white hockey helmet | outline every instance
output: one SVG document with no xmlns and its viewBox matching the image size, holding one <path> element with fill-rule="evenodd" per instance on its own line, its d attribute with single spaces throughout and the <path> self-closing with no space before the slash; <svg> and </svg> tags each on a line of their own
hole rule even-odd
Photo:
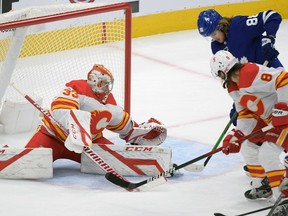
<svg viewBox="0 0 288 216">
<path fill-rule="evenodd" d="M 214 56 L 211 59 L 210 64 L 211 72 L 214 77 L 218 77 L 219 74 L 217 73 L 220 71 L 224 72 L 225 76 L 225 81 L 227 78 L 227 74 L 230 70 L 238 61 L 230 52 L 222 50 L 216 52 Z"/>
<path fill-rule="evenodd" d="M 87 82 L 90 86 L 92 89 L 94 93 L 101 101 L 112 91 L 113 87 L 114 79 L 112 73 L 106 68 L 102 65 L 98 64 L 95 64 L 89 72 L 87 76 Z"/>
</svg>

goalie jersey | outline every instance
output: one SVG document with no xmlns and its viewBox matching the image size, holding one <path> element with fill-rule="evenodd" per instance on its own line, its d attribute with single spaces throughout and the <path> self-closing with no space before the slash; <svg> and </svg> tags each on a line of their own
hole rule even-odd
<svg viewBox="0 0 288 216">
<path fill-rule="evenodd" d="M 53 100 L 50 111 L 54 118 L 64 127 L 68 125 L 68 117 L 70 109 L 77 109 L 89 112 L 95 117 L 92 119 L 93 125 L 91 128 L 92 141 L 96 140 L 103 136 L 102 132 L 105 128 L 114 132 L 127 134 L 131 128 L 130 124 L 131 120 L 129 114 L 124 111 L 121 107 L 117 106 L 114 98 L 112 94 L 109 94 L 107 99 L 105 103 L 100 103 L 95 96 L 91 88 L 86 80 L 74 80 L 66 84 L 66 88 Z M 44 126 L 50 134 L 58 138 L 63 141 L 67 139 L 64 131 L 60 128 L 48 118 L 44 115 L 43 120 Z"/>
</svg>

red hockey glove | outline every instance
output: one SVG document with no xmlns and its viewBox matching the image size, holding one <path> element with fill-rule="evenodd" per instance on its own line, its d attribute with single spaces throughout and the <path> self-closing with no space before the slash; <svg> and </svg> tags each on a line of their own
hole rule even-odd
<svg viewBox="0 0 288 216">
<path fill-rule="evenodd" d="M 244 137 L 244 135 L 240 130 L 232 129 L 228 135 L 227 135 L 223 141 L 223 143 L 222 148 L 223 146 L 222 152 L 227 155 L 230 153 L 238 153 L 240 150 L 241 146 L 241 142 L 234 142 L 236 141 L 243 137 Z"/>
<path fill-rule="evenodd" d="M 288 127 L 288 105 L 284 102 L 279 102 L 275 104 L 272 112 L 272 116 L 271 121 L 272 119 L 272 124 L 275 128 L 279 129 L 283 129 Z"/>
</svg>

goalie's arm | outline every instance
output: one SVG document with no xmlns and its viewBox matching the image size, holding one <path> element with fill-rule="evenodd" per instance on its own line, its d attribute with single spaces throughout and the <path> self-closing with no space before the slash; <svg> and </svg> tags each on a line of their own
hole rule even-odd
<svg viewBox="0 0 288 216">
<path fill-rule="evenodd" d="M 107 127 L 107 129 L 119 134 L 120 138 L 124 139 L 127 143 L 142 145 L 159 145 L 164 142 L 167 136 L 167 130 L 165 126 L 160 122 L 153 118 L 151 118 L 146 122 L 139 125 L 134 121 L 132 119 L 130 115 L 121 108 L 117 106 L 110 105 L 106 105 L 112 114 L 113 112 L 112 118 Z"/>
<path fill-rule="evenodd" d="M 51 113 L 54 119 L 62 126 L 67 130 L 69 129 L 69 125 L 70 111 L 71 110 L 79 109 L 80 107 L 79 95 L 78 94 L 75 90 L 70 87 L 67 87 L 62 90 L 62 92 L 52 101 L 51 106 Z M 49 122 L 51 120 L 47 118 L 46 118 Z"/>
</svg>

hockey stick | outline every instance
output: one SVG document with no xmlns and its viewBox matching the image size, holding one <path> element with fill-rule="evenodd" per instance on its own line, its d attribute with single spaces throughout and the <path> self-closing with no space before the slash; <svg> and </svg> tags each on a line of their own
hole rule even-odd
<svg viewBox="0 0 288 216">
<path fill-rule="evenodd" d="M 281 195 L 280 195 L 277 200 L 273 206 L 266 207 L 252 211 L 237 215 L 234 216 L 243 216 L 252 214 L 263 211 L 270 209 L 271 209 L 268 214 L 267 216 L 271 216 L 276 207 L 279 206 L 284 205 L 284 203 L 282 204 L 278 204 L 280 203 L 282 199 Z M 221 213 L 214 213 L 215 216 L 227 216 Z"/>
<path fill-rule="evenodd" d="M 169 175 L 173 175 L 175 171 L 180 169 L 188 165 L 196 162 L 212 155 L 222 150 L 222 147 L 220 147 L 200 156 L 196 158 L 179 165 L 168 170 L 162 172 L 155 176 L 139 182 L 137 183 L 133 183 L 126 180 L 124 180 L 118 177 L 112 173 L 106 173 L 105 176 L 106 179 L 115 184 L 126 189 L 134 189 L 144 185 L 149 184 L 158 179 L 164 177 L 168 177 Z M 267 126 L 246 136 L 237 141 L 239 142 L 243 142 L 243 141 L 259 135 L 273 128 L 272 124 Z"/>
<path fill-rule="evenodd" d="M 164 177 L 168 177 L 169 175 L 173 175 L 175 171 L 180 169 L 190 164 L 198 161 L 216 153 L 222 150 L 222 147 L 221 147 L 214 150 L 200 156 L 196 158 L 177 166 L 169 169 L 169 170 L 164 171 L 153 177 L 151 177 L 146 180 L 142 181 L 138 183 L 133 183 L 128 181 L 124 181 L 124 180 L 119 178 L 115 175 L 112 173 L 106 173 L 105 178 L 109 181 L 117 185 L 126 189 L 134 189 L 149 183 L 149 184 L 158 179 Z"/>
<path fill-rule="evenodd" d="M 259 212 L 266 210 L 267 210 L 273 207 L 274 206 L 269 206 L 271 207 L 266 207 L 256 210 L 248 212 L 242 214 L 236 215 L 234 216 L 243 216 L 248 215 Z M 220 213 L 214 213 L 215 216 L 228 216 Z"/>
<path fill-rule="evenodd" d="M 113 173 L 113 175 L 117 176 L 117 178 L 124 180 L 122 181 L 127 181 L 126 179 L 115 170 L 107 163 L 91 148 L 85 145 L 83 149 L 85 154 L 93 161 L 106 173 Z M 62 126 L 48 111 L 44 109 L 29 96 L 30 95 L 25 94 L 18 89 L 13 83 L 10 83 L 11 88 L 12 87 L 20 94 L 38 110 L 49 119 L 52 121 L 60 128 L 64 131 L 65 135 L 68 135 L 68 133 L 67 129 Z M 131 191 L 131 189 L 126 189 L 129 191 Z"/>
<path fill-rule="evenodd" d="M 209 157 L 207 157 L 203 164 L 191 164 L 183 168 L 187 171 L 192 172 L 199 172 L 203 171 L 203 170 L 208 163 L 212 156 L 211 154 Z M 224 136 L 227 132 L 233 122 L 237 117 L 237 112 L 235 112 L 222 132 L 216 143 L 213 147 L 212 150 L 214 150 L 218 147 Z"/>
<path fill-rule="evenodd" d="M 278 207 L 276 206 L 279 206 L 282 199 L 282 194 L 280 194 L 275 203 L 272 207 L 267 216 L 271 216 L 276 208 Z"/>
</svg>

